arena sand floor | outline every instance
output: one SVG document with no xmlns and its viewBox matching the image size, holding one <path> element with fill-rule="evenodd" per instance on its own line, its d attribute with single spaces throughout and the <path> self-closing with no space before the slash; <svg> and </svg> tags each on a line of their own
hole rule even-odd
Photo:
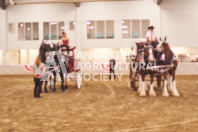
<svg viewBox="0 0 198 132">
<path fill-rule="evenodd" d="M 41 93 L 42 98 L 33 98 L 33 80 L 32 76 L 0 76 L 0 131 L 3 132 L 77 132 L 155 132 L 198 132 L 198 76 L 176 76 L 178 90 L 180 94 L 180 97 L 162 97 L 162 89 L 156 89 L 157 93 L 157 97 L 139 97 L 137 93 L 130 88 L 128 76 L 123 76 L 121 83 L 117 80 L 114 82 L 111 81 L 105 82 L 84 81 L 82 89 L 77 89 L 75 82 L 69 82 L 69 90 L 63 93 L 60 90 L 60 81 L 57 85 L 57 89 L 56 93 Z"/>
</svg>

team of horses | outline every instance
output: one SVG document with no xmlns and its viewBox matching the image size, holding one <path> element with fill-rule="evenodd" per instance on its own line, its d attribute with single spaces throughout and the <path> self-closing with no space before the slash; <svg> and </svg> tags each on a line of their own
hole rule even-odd
<svg viewBox="0 0 198 132">
<path fill-rule="evenodd" d="M 175 73 L 177 66 L 178 62 L 174 54 L 171 50 L 168 43 L 166 42 L 166 38 L 162 40 L 160 37 L 160 41 L 155 43 L 145 44 L 143 49 L 142 50 L 137 52 L 136 61 L 136 62 L 141 63 L 143 63 L 144 67 L 143 68 L 137 67 L 136 71 L 138 72 L 139 76 L 139 85 L 138 92 L 140 96 L 146 96 L 146 90 L 148 90 L 146 84 L 146 78 L 145 80 L 146 75 L 150 75 L 150 80 L 151 78 L 150 84 L 149 95 L 152 96 L 156 96 L 156 94 L 154 90 L 154 77 L 157 77 L 158 83 L 161 79 L 162 76 L 164 79 L 163 93 L 162 96 L 166 97 L 170 96 L 169 95 L 168 89 L 169 87 L 169 91 L 173 94 L 172 95 L 177 97 L 180 95 L 179 94 L 176 87 L 175 77 Z M 168 76 L 169 74 L 170 86 L 167 88 L 168 80 L 167 82 Z M 148 65 L 148 64 L 153 64 L 150 68 Z M 157 85 L 160 86 L 160 84 Z"/>
<path fill-rule="evenodd" d="M 136 62 L 141 63 L 143 63 L 143 67 L 137 67 L 136 70 L 139 76 L 139 85 L 138 92 L 140 96 L 146 96 L 146 90 L 148 90 L 146 85 L 146 81 L 145 77 L 150 74 L 150 80 L 151 78 L 150 84 L 149 95 L 152 96 L 156 96 L 156 94 L 154 88 L 154 77 L 157 77 L 158 82 L 161 82 L 161 77 L 163 77 L 164 81 L 163 92 L 162 96 L 168 97 L 169 95 L 168 89 L 172 94 L 172 95 L 177 97 L 180 95 L 179 94 L 176 87 L 175 77 L 175 73 L 177 66 L 178 62 L 174 54 L 171 50 L 168 43 L 166 41 L 166 37 L 162 40 L 160 37 L 160 41 L 156 43 L 145 44 L 143 45 L 143 49 L 138 50 L 136 57 Z M 47 84 L 54 93 L 56 90 L 56 79 L 57 73 L 60 75 L 61 79 L 61 89 L 63 93 L 68 87 L 67 86 L 67 75 L 69 70 L 70 72 L 70 59 L 68 55 L 64 55 L 61 51 L 60 53 L 61 46 L 58 44 L 60 43 L 54 44 L 55 43 L 49 44 L 46 43 L 48 42 L 43 41 L 39 49 L 42 62 L 46 64 L 49 63 L 48 67 L 46 67 L 50 70 L 45 73 L 47 77 L 45 81 L 44 90 L 47 94 L 48 90 L 47 89 Z M 168 74 L 169 76 L 170 85 L 167 89 L 168 79 Z M 54 66 L 53 64 L 48 62 L 55 62 Z M 152 64 L 151 68 L 150 66 L 149 68 L 148 64 Z M 158 87 L 160 87 L 160 83 L 158 83 Z M 65 71 L 63 70 L 65 67 Z"/>
<path fill-rule="evenodd" d="M 64 55 L 64 54 L 60 52 L 61 48 L 61 46 L 57 43 L 48 44 L 47 41 L 45 41 L 43 40 L 39 50 L 39 53 L 42 63 L 46 64 L 46 70 L 47 68 L 45 75 L 46 75 L 46 79 L 43 81 L 45 82 L 44 86 L 44 90 L 47 94 L 48 90 L 47 89 L 47 84 L 54 93 L 56 90 L 56 80 L 57 74 L 59 74 L 61 78 L 61 88 L 62 92 L 63 92 L 68 89 L 67 84 L 67 75 L 70 68 L 70 58 L 68 55 Z M 53 86 L 53 90 L 52 88 Z"/>
</svg>

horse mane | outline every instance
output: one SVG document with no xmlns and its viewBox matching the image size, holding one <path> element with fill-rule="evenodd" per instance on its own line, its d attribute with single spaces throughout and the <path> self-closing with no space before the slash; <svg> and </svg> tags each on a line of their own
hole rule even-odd
<svg viewBox="0 0 198 132">
<path fill-rule="evenodd" d="M 170 47 L 168 43 L 166 43 L 166 50 L 170 51 L 168 50 L 170 50 Z"/>
<path fill-rule="evenodd" d="M 172 52 L 168 43 L 165 43 L 167 44 L 163 47 L 165 47 L 165 51 L 166 59 L 171 60 L 172 60 L 173 56 L 173 52 Z"/>
</svg>

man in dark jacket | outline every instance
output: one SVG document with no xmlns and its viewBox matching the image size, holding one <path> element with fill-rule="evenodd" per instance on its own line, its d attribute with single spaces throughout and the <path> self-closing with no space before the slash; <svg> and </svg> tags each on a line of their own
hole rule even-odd
<svg viewBox="0 0 198 132">
<path fill-rule="evenodd" d="M 111 74 L 113 71 L 114 80 L 115 78 L 115 67 L 116 63 L 115 59 L 110 59 L 110 80 L 111 78 Z"/>
</svg>

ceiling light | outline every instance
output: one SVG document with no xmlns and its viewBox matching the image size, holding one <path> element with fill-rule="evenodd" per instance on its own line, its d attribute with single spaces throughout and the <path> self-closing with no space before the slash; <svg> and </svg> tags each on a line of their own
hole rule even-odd
<svg viewBox="0 0 198 132">
<path fill-rule="evenodd" d="M 89 26 L 89 29 L 94 29 L 94 26 Z"/>
<path fill-rule="evenodd" d="M 92 23 L 88 21 L 87 20 L 87 25 L 90 25 Z"/>
</svg>

